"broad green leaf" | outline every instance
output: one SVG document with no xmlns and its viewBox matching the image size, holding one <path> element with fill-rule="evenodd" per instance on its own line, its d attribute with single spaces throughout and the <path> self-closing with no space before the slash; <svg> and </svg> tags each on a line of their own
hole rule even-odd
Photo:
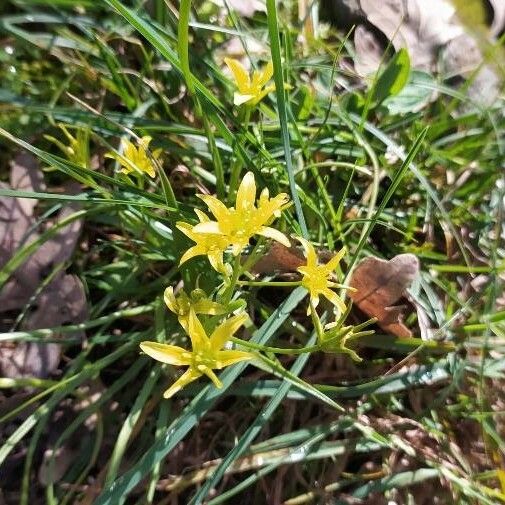
<svg viewBox="0 0 505 505">
<path fill-rule="evenodd" d="M 390 115 L 401 114 L 414 113 L 419 111 L 429 104 L 431 99 L 434 94 L 433 87 L 437 85 L 434 77 L 429 73 L 417 70 L 412 70 L 407 83 L 397 95 L 390 96 L 383 101 L 382 106 L 386 108 Z"/>
<path fill-rule="evenodd" d="M 403 48 L 397 52 L 389 62 L 376 81 L 372 90 L 372 105 L 377 105 L 381 103 L 387 98 L 398 94 L 403 89 L 407 82 L 410 74 L 410 59 L 407 50 Z"/>
</svg>

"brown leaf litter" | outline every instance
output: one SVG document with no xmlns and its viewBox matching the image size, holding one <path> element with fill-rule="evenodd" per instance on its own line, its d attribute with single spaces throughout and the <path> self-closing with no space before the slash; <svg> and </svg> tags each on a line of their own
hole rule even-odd
<svg viewBox="0 0 505 505">
<path fill-rule="evenodd" d="M 77 276 L 66 274 L 61 268 L 71 257 L 82 229 L 82 220 L 77 220 L 62 228 L 59 232 L 40 247 L 13 273 L 0 292 L 0 314 L 10 311 L 26 310 L 27 305 L 26 317 L 21 321 L 20 328 L 26 331 L 82 322 L 88 318 L 88 309 L 83 285 Z M 0 268 L 4 267 L 7 262 L 15 255 L 19 248 L 31 243 L 40 236 L 40 230 L 34 212 L 38 199 L 24 198 L 0 197 Z M 60 345 L 56 343 L 41 344 L 34 342 L 19 342 L 8 344 L 2 344 L 0 348 L 0 372 L 5 377 L 46 377 L 56 369 L 60 360 Z M 30 192 L 39 192 L 45 189 L 43 174 L 35 158 L 27 153 L 21 153 L 11 162 L 10 187 L 2 183 L 1 187 Z M 75 205 L 68 205 L 61 210 L 57 218 L 47 223 L 48 228 L 77 211 Z M 83 337 L 83 332 L 76 332 L 73 336 Z"/>
</svg>

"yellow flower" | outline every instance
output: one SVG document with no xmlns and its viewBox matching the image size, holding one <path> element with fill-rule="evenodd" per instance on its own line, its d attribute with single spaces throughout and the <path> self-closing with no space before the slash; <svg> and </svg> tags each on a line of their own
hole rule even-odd
<svg viewBox="0 0 505 505">
<path fill-rule="evenodd" d="M 238 106 L 247 103 L 255 105 L 259 102 L 269 93 L 275 89 L 275 84 L 266 85 L 273 75 L 273 64 L 271 60 L 260 70 L 254 70 L 251 77 L 243 65 L 238 60 L 230 58 L 225 58 L 224 61 L 231 71 L 234 77 L 238 90 L 234 95 L 234 104 Z"/>
<path fill-rule="evenodd" d="M 330 289 L 338 285 L 331 280 L 334 271 L 345 254 L 345 248 L 342 248 L 327 264 L 319 264 L 318 261 L 316 251 L 310 242 L 300 237 L 296 238 L 304 247 L 307 264 L 296 269 L 303 275 L 301 285 L 309 291 L 310 301 L 314 308 L 319 304 L 319 296 L 322 295 L 335 305 L 340 312 L 345 312 L 346 307 L 343 301 L 335 292 Z M 307 313 L 310 313 L 310 304 Z"/>
<path fill-rule="evenodd" d="M 204 291 L 200 289 L 196 289 L 191 292 L 189 296 L 182 290 L 175 296 L 172 286 L 166 288 L 164 295 L 164 300 L 168 308 L 177 315 L 179 322 L 186 332 L 188 332 L 189 316 L 191 309 L 197 314 L 217 315 L 226 313 L 226 309 L 223 305 L 213 301 L 207 297 Z"/>
<path fill-rule="evenodd" d="M 248 352 L 236 350 L 222 350 L 223 346 L 244 323 L 248 317 L 244 312 L 226 320 L 217 327 L 209 338 L 197 317 L 194 310 L 190 309 L 188 320 L 188 327 L 187 332 L 191 340 L 192 352 L 178 346 L 147 341 L 141 343 L 140 348 L 149 356 L 163 363 L 179 366 L 185 366 L 189 367 L 184 373 L 164 394 L 164 398 L 169 398 L 191 382 L 206 374 L 218 389 L 222 387 L 222 383 L 216 375 L 213 370 L 223 368 L 245 360 L 255 359 L 255 355 Z"/>
<path fill-rule="evenodd" d="M 226 237 L 227 242 L 232 248 L 232 252 L 236 257 L 248 245 L 251 237 L 257 234 L 275 240 L 288 247 L 290 243 L 287 237 L 279 231 L 268 226 L 275 217 L 279 217 L 281 211 L 288 203 L 288 195 L 283 192 L 270 200 L 267 187 L 262 191 L 256 207 L 256 186 L 253 172 L 248 172 L 244 177 L 238 189 L 235 207 L 228 208 L 218 198 L 208 195 L 199 195 L 217 220 L 202 222 L 194 227 L 192 231 L 203 236 L 219 236 Z"/>
<path fill-rule="evenodd" d="M 178 229 L 196 243 L 182 255 L 179 265 L 196 256 L 203 255 L 207 256 L 213 268 L 217 271 L 227 275 L 227 271 L 223 261 L 223 254 L 228 246 L 228 239 L 219 233 L 215 234 L 209 233 L 200 233 L 195 230 L 196 227 L 184 222 L 178 222 L 176 225 Z M 199 219 L 200 223 L 206 223 L 210 221 L 207 215 L 197 209 L 194 209 Z"/>
<path fill-rule="evenodd" d="M 155 172 L 156 164 L 160 157 L 162 150 L 158 148 L 149 154 L 149 145 L 152 139 L 150 136 L 143 136 L 138 142 L 138 148 L 131 142 L 124 137 L 121 141 L 123 149 L 123 154 L 112 152 L 107 153 L 105 157 L 114 159 L 119 162 L 122 168 L 121 172 L 128 174 L 132 172 L 139 172 L 148 174 L 151 178 L 155 178 Z"/>
</svg>

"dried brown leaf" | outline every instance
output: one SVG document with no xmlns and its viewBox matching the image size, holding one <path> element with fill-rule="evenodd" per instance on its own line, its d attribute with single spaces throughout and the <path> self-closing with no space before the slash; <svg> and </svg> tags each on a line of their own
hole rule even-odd
<svg viewBox="0 0 505 505">
<path fill-rule="evenodd" d="M 19 309 L 31 302 L 33 311 L 29 313 L 22 325 L 22 329 L 29 330 L 60 326 L 84 321 L 88 316 L 87 304 L 84 290 L 81 282 L 76 276 L 59 273 L 41 291 L 35 300 L 31 300 L 37 288 L 54 267 L 69 260 L 76 246 L 82 227 L 82 221 L 74 221 L 62 229 L 51 239 L 47 241 L 14 272 L 0 293 L 0 312 Z M 44 378 L 54 372 L 59 364 L 61 351 L 59 343 L 52 343 L 20 342 L 13 345 L 4 344 L 0 348 L 0 370 L 3 376 L 12 378 L 27 376 Z M 33 215 L 37 199 L 0 198 L 0 266 L 9 260 L 24 243 L 28 243 L 38 238 L 38 233 L 34 231 L 36 220 Z M 28 154 L 19 154 L 11 165 L 11 188 L 27 191 L 39 191 L 44 188 L 43 175 L 35 158 Z M 70 205 L 61 211 L 56 221 L 63 219 L 78 209 Z M 76 188 L 66 188 L 74 192 Z"/>
<path fill-rule="evenodd" d="M 377 317 L 379 326 L 384 330 L 399 337 L 409 337 L 413 334 L 401 321 L 402 307 L 393 306 L 404 294 L 405 290 L 409 287 L 419 271 L 419 262 L 416 256 L 409 254 L 400 254 L 388 261 L 373 257 L 366 258 L 360 262 L 354 271 L 349 284 L 355 288 L 357 292 L 349 292 L 349 295 L 357 306 L 370 317 Z"/>
<path fill-rule="evenodd" d="M 302 251 L 294 247 L 287 248 L 286 246 L 274 241 L 268 250 L 255 264 L 252 271 L 257 274 L 272 274 L 276 272 L 280 273 L 295 272 L 297 268 L 305 263 L 305 261 Z"/>
<path fill-rule="evenodd" d="M 355 27 L 354 36 L 355 54 L 354 63 L 355 71 L 362 76 L 367 76 L 375 73 L 378 69 L 380 65 L 384 50 L 381 43 L 373 32 L 363 25 L 359 25 Z"/>
<path fill-rule="evenodd" d="M 452 4 L 443 0 L 360 0 L 361 9 L 365 12 L 367 20 L 385 34 L 396 50 L 403 48 L 408 49 L 411 62 L 414 67 L 428 70 L 435 64 L 438 49 L 449 41 L 463 33 L 463 29 L 456 15 L 456 10 Z"/>
<path fill-rule="evenodd" d="M 0 197 L 0 267 L 5 264 L 22 241 L 29 230 L 33 222 L 33 212 L 37 203 L 37 199 L 22 198 Z M 41 191 L 44 187 L 42 173 L 39 168 L 36 159 L 31 155 L 27 153 L 23 153 L 16 156 L 11 164 L 10 181 L 10 186 L 0 183 L 0 188 L 5 188 L 24 191 Z"/>
</svg>

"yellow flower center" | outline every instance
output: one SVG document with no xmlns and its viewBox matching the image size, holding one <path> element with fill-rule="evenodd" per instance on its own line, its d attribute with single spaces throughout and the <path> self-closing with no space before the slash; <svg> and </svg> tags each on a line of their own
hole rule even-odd
<svg viewBox="0 0 505 505">
<path fill-rule="evenodd" d="M 305 267 L 305 272 L 302 279 L 301 283 L 303 287 L 310 291 L 315 292 L 319 292 L 323 290 L 328 287 L 329 280 L 327 275 L 323 268 L 316 266 L 312 267 Z"/>
<path fill-rule="evenodd" d="M 205 369 L 211 369 L 215 368 L 216 362 L 215 357 L 209 352 L 205 352 L 199 351 L 192 353 L 192 362 L 191 366 L 201 371 Z"/>
</svg>

